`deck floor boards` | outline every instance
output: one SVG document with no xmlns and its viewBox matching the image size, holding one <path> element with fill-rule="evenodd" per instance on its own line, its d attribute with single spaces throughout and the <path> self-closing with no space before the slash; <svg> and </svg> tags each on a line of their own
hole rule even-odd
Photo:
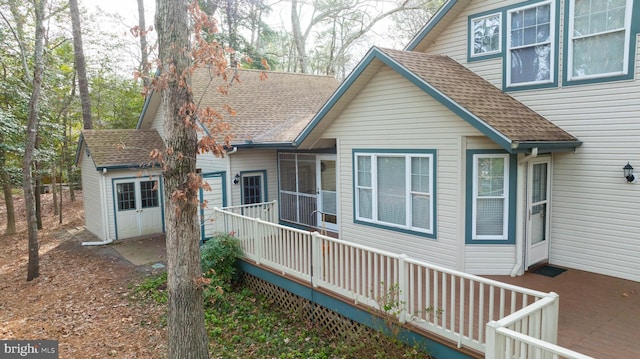
<svg viewBox="0 0 640 359">
<path fill-rule="evenodd" d="M 531 273 L 516 277 L 500 276 L 488 276 L 493 279 L 545 292 L 556 292 L 560 297 L 560 309 L 558 339 L 559 345 L 595 358 L 640 358 L 640 283 L 573 269 L 569 270 L 553 278 Z"/>
</svg>

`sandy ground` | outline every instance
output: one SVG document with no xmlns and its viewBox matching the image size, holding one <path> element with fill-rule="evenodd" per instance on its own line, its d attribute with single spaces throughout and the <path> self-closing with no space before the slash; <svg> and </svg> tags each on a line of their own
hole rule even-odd
<svg viewBox="0 0 640 359">
<path fill-rule="evenodd" d="M 19 197 L 15 202 L 18 219 L 18 233 L 10 236 L 0 236 L 0 339 L 41 340 L 59 340 L 59 358 L 161 358 L 166 356 L 166 333 L 162 325 L 163 307 L 136 299 L 131 288 L 153 270 L 147 265 L 135 265 L 126 260 L 111 247 L 88 247 L 80 245 L 82 241 L 91 240 L 82 229 L 83 217 L 81 192 L 77 192 L 77 200 L 73 203 L 69 202 L 68 192 L 64 198 L 63 223 L 58 224 L 58 217 L 53 215 L 52 194 L 43 194 L 43 230 L 39 231 L 40 276 L 31 282 L 27 282 L 27 236 L 24 203 Z M 0 201 L 0 231 L 4 232 L 6 225 L 6 211 L 4 201 Z"/>
</svg>

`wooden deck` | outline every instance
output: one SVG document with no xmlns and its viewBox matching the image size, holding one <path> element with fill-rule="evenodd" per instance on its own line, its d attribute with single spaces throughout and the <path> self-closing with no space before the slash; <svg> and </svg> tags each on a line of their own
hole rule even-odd
<svg viewBox="0 0 640 359">
<path fill-rule="evenodd" d="M 499 276 L 488 276 L 489 278 L 545 292 L 555 291 L 560 297 L 560 308 L 558 338 L 559 345 L 595 358 L 640 358 L 640 283 L 571 269 L 553 278 L 537 274 L 529 273 L 519 277 Z"/>
</svg>

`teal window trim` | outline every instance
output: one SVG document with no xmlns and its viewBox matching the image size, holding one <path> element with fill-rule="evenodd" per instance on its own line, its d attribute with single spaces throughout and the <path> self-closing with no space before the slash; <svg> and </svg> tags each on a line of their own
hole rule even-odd
<svg viewBox="0 0 640 359">
<path fill-rule="evenodd" d="M 515 245 L 516 213 L 517 185 L 517 155 L 508 153 L 502 150 L 467 150 L 466 155 L 466 186 L 465 227 L 465 243 L 482 245 L 485 244 Z M 473 219 L 474 197 L 473 195 L 475 183 L 474 172 L 474 164 L 476 155 L 494 155 L 496 154 L 506 155 L 508 159 L 508 190 L 506 194 L 507 198 L 507 238 L 501 239 L 473 239 Z"/>
<path fill-rule="evenodd" d="M 468 17 L 467 57 L 467 61 L 470 62 L 485 60 L 495 58 L 499 58 L 503 56 L 503 50 L 505 47 L 505 36 L 504 32 L 505 26 L 505 17 L 503 11 L 492 10 L 472 15 Z M 475 54 L 474 51 L 475 38 L 474 27 L 474 21 L 492 17 L 493 16 L 498 16 L 500 25 L 499 32 L 499 50 Z"/>
<path fill-rule="evenodd" d="M 630 22 L 625 25 L 626 29 L 625 50 L 629 52 L 625 55 L 626 63 L 626 67 L 622 73 L 605 74 L 589 77 L 572 79 L 570 76 L 572 69 L 571 65 L 572 41 L 571 36 L 573 21 L 571 14 L 575 0 L 566 0 L 564 12 L 565 13 L 564 20 L 565 27 L 563 37 L 564 56 L 563 57 L 563 85 L 568 86 L 583 85 L 587 84 L 628 80 L 633 80 L 635 71 L 636 39 L 637 34 L 640 33 L 640 4 L 634 4 L 634 0 L 627 0 L 627 8 L 630 11 L 625 11 L 626 20 Z"/>
<path fill-rule="evenodd" d="M 502 79 L 504 92 L 535 89 L 558 87 L 559 41 L 559 24 L 560 4 L 560 0 L 532 0 L 504 8 L 505 26 L 504 34 L 505 42 L 503 61 L 503 75 Z M 510 50 L 510 43 L 511 19 L 510 14 L 518 10 L 545 5 L 545 3 L 550 4 L 550 18 L 551 24 L 550 33 L 552 34 L 551 41 L 550 77 L 550 81 L 538 82 L 530 82 L 523 84 L 510 84 L 510 65 L 511 61 Z"/>
<path fill-rule="evenodd" d="M 244 191 L 245 191 L 244 181 L 243 180 L 245 176 L 261 176 L 262 179 L 261 188 L 262 193 L 261 194 L 262 201 L 264 202 L 268 201 L 267 182 L 267 169 L 263 170 L 248 170 L 239 172 L 240 177 L 240 181 L 239 186 L 240 184 L 241 198 L 241 204 L 244 205 L 245 195 Z"/>
<path fill-rule="evenodd" d="M 353 213 L 354 223 L 387 230 L 435 239 L 437 238 L 437 153 L 435 149 L 365 149 L 352 149 L 353 197 Z M 358 174 L 357 159 L 359 155 L 366 156 L 371 156 L 372 160 L 378 156 L 400 156 L 405 158 L 418 157 L 426 157 L 430 158 L 430 189 L 431 205 L 430 212 L 431 216 L 430 221 L 431 225 L 428 230 L 423 230 L 416 227 L 396 225 L 380 221 L 375 216 L 371 219 L 360 217 L 358 211 L 358 199 L 357 194 L 358 188 L 357 184 L 358 178 Z M 372 200 L 372 208 L 377 207 L 377 202 Z M 373 186 L 371 191 L 376 192 L 377 186 Z M 373 170 L 370 176 L 375 177 Z"/>
<path fill-rule="evenodd" d="M 221 178 L 222 203 L 222 207 L 227 207 L 226 171 L 216 172 L 202 173 L 201 175 L 203 179 L 210 178 Z M 200 220 L 205 218 L 205 209 L 203 205 L 204 194 L 204 190 L 201 186 L 199 189 L 200 216 Z M 201 239 L 200 244 L 204 243 L 208 239 L 205 236 L 205 221 L 201 220 L 200 229 L 201 227 Z M 163 218 L 164 221 L 164 215 Z"/>
</svg>

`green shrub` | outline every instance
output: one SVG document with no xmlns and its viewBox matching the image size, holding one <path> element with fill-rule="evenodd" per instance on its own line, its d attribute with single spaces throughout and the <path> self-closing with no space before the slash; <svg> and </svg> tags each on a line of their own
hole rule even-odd
<svg viewBox="0 0 640 359">
<path fill-rule="evenodd" d="M 238 281 L 240 273 L 239 267 L 237 259 L 243 256 L 243 252 L 239 240 L 230 234 L 218 234 L 202 244 L 201 251 L 201 264 L 203 273 L 207 278 L 211 279 L 214 286 L 220 286 L 225 291 L 230 289 L 232 284 Z"/>
</svg>

